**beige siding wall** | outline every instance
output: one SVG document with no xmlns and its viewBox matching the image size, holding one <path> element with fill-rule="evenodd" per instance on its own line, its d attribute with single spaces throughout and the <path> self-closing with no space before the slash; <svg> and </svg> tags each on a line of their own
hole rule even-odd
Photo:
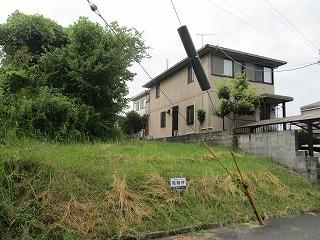
<svg viewBox="0 0 320 240">
<path fill-rule="evenodd" d="M 187 106 L 191 105 L 195 105 L 195 119 L 192 127 L 198 131 L 202 128 L 205 128 L 209 130 L 218 131 L 223 130 L 223 120 L 217 117 L 213 116 L 213 110 L 210 101 L 206 92 L 202 92 L 196 79 L 193 83 L 188 84 L 188 76 L 187 67 L 170 77 L 160 82 L 160 88 L 172 101 L 177 106 L 179 106 L 179 110 L 185 119 Z M 149 116 L 149 136 L 153 138 L 158 138 L 167 137 L 172 135 L 172 115 L 171 104 L 165 97 L 161 91 L 160 93 L 160 97 L 156 99 L 156 88 L 155 86 L 150 89 Z M 211 74 L 211 55 L 206 55 L 201 60 L 201 61 L 212 87 L 209 92 L 214 104 L 218 103 L 218 98 L 216 92 L 217 83 L 220 82 L 224 84 L 228 83 L 232 78 L 214 75 Z M 274 93 L 274 85 L 253 82 L 249 82 L 255 87 L 259 93 Z M 186 124 L 185 120 L 179 115 L 178 120 L 178 134 L 182 135 L 193 132 L 192 128 Z M 201 127 L 196 114 L 197 109 L 205 109 L 206 115 L 205 121 Z M 161 112 L 165 111 L 167 112 L 170 108 L 170 114 L 166 114 L 166 127 L 162 128 L 160 126 L 160 116 Z M 261 115 L 257 113 L 255 117 L 258 121 Z"/>
</svg>

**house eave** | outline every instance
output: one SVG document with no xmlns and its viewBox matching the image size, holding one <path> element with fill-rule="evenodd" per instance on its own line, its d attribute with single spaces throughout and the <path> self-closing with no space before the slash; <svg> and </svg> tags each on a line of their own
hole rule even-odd
<svg viewBox="0 0 320 240">
<path fill-rule="evenodd" d="M 145 90 L 141 92 L 134 96 L 128 99 L 130 99 L 130 101 L 134 101 L 142 97 L 147 95 L 148 94 L 148 90 Z"/>
</svg>

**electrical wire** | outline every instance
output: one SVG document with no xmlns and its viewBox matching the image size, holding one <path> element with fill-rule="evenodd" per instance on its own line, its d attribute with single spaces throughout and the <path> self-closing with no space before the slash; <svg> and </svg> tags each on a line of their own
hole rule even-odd
<svg viewBox="0 0 320 240">
<path fill-rule="evenodd" d="M 88 3 L 92 11 L 96 14 L 103 20 L 106 25 L 114 34 L 120 43 L 124 46 L 126 46 L 125 44 L 114 29 L 113 28 L 105 19 L 101 14 L 98 9 L 96 5 L 94 4 L 89 0 L 87 0 Z M 160 88 L 160 84 L 156 84 L 160 91 L 170 103 L 172 106 L 173 107 L 175 106 L 171 99 L 170 99 L 164 91 Z M 152 81 L 153 79 L 149 73 L 140 62 L 136 61 L 135 61 L 147 75 Z M 192 125 L 188 125 L 193 131 L 200 140 L 205 143 L 204 140 L 201 136 L 195 129 Z M 177 110 L 179 115 L 180 115 L 185 122 L 187 122 L 187 120 L 179 110 Z M 177 14 L 178 20 L 179 18 Z"/>
<path fill-rule="evenodd" d="M 319 55 L 314 53 L 312 54 L 308 52 L 303 51 L 301 48 L 295 45 L 291 42 L 289 41 L 285 41 L 278 37 L 277 35 L 273 34 L 270 33 L 245 20 L 229 11 L 224 8 L 211 0 L 206 0 L 208 3 L 219 9 L 225 13 L 231 16 L 244 24 L 248 25 L 249 26 L 259 32 L 264 34 L 273 39 L 275 39 L 282 43 L 286 45 L 289 45 L 299 51 L 314 57 L 318 59 L 319 57 Z M 247 14 L 244 15 L 248 16 Z M 234 6 L 233 8 L 235 8 Z M 232 4 L 231 5 L 232 7 Z"/>
<path fill-rule="evenodd" d="M 287 27 L 299 38 L 308 46 L 313 50 L 319 53 L 319 49 L 317 48 L 313 42 L 312 42 L 295 26 L 277 9 L 268 1 L 266 0 L 259 0 L 277 19 Z"/>
<path fill-rule="evenodd" d="M 182 26 L 181 19 L 180 21 L 179 15 L 177 11 L 174 3 L 173 0 L 171 0 L 171 3 L 177 18 L 180 25 L 181 26 Z"/>
<path fill-rule="evenodd" d="M 111 30 L 118 40 L 125 48 L 125 44 L 119 36 L 118 34 L 113 28 L 106 20 L 99 11 L 96 5 L 94 4 L 89 0 L 87 0 L 88 3 L 92 11 L 98 15 L 104 22 L 109 29 Z M 319 64 L 320 60 L 319 62 L 313 63 L 305 66 L 301 66 L 293 69 L 289 69 L 277 71 L 278 72 L 291 71 L 300 69 L 308 67 L 312 65 Z M 160 87 L 160 84 L 156 84 L 160 91 L 170 103 L 173 107 L 175 106 L 171 99 L 168 96 Z M 137 61 L 135 61 L 141 68 L 152 81 L 153 79 L 152 77 L 149 73 L 141 63 Z M 221 48 L 217 46 L 215 46 L 219 49 L 231 60 L 241 65 L 241 66 L 245 66 L 241 63 L 236 61 L 231 57 Z M 205 143 L 203 138 L 201 136 L 195 129 L 192 125 L 188 125 L 193 131 L 200 140 Z M 177 11 L 174 5 L 173 0 L 171 0 L 171 2 L 175 11 L 178 20 L 180 24 L 181 25 L 182 25 Z M 177 110 L 178 114 L 182 117 L 183 120 L 187 122 L 187 120 L 179 110 Z M 212 106 L 214 107 L 213 101 L 209 93 L 209 91 L 206 91 L 210 100 Z M 250 69 L 257 71 L 259 70 L 252 68 L 251 68 Z M 248 67 L 246 66 L 246 68 L 250 68 Z"/>
</svg>

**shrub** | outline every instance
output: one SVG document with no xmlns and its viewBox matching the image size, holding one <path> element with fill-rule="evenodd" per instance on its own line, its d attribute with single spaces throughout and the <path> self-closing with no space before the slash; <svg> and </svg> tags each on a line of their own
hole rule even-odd
<svg viewBox="0 0 320 240">
<path fill-rule="evenodd" d="M 138 132 L 142 129 L 144 125 L 144 121 L 142 117 L 136 112 L 135 111 L 131 111 L 127 113 L 121 124 L 121 127 L 124 133 L 130 135 Z"/>
<path fill-rule="evenodd" d="M 198 109 L 197 111 L 197 115 L 198 121 L 200 122 L 201 126 L 205 120 L 205 116 L 206 112 L 204 110 L 200 109 Z"/>
</svg>

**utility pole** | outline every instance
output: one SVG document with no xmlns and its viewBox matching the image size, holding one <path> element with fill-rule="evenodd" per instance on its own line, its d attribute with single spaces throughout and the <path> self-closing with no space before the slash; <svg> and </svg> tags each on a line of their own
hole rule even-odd
<svg viewBox="0 0 320 240">
<path fill-rule="evenodd" d="M 216 35 L 218 34 L 210 33 L 199 33 L 195 35 L 201 36 L 202 42 L 202 46 L 204 46 L 204 37 L 207 36 L 211 36 Z"/>
</svg>

